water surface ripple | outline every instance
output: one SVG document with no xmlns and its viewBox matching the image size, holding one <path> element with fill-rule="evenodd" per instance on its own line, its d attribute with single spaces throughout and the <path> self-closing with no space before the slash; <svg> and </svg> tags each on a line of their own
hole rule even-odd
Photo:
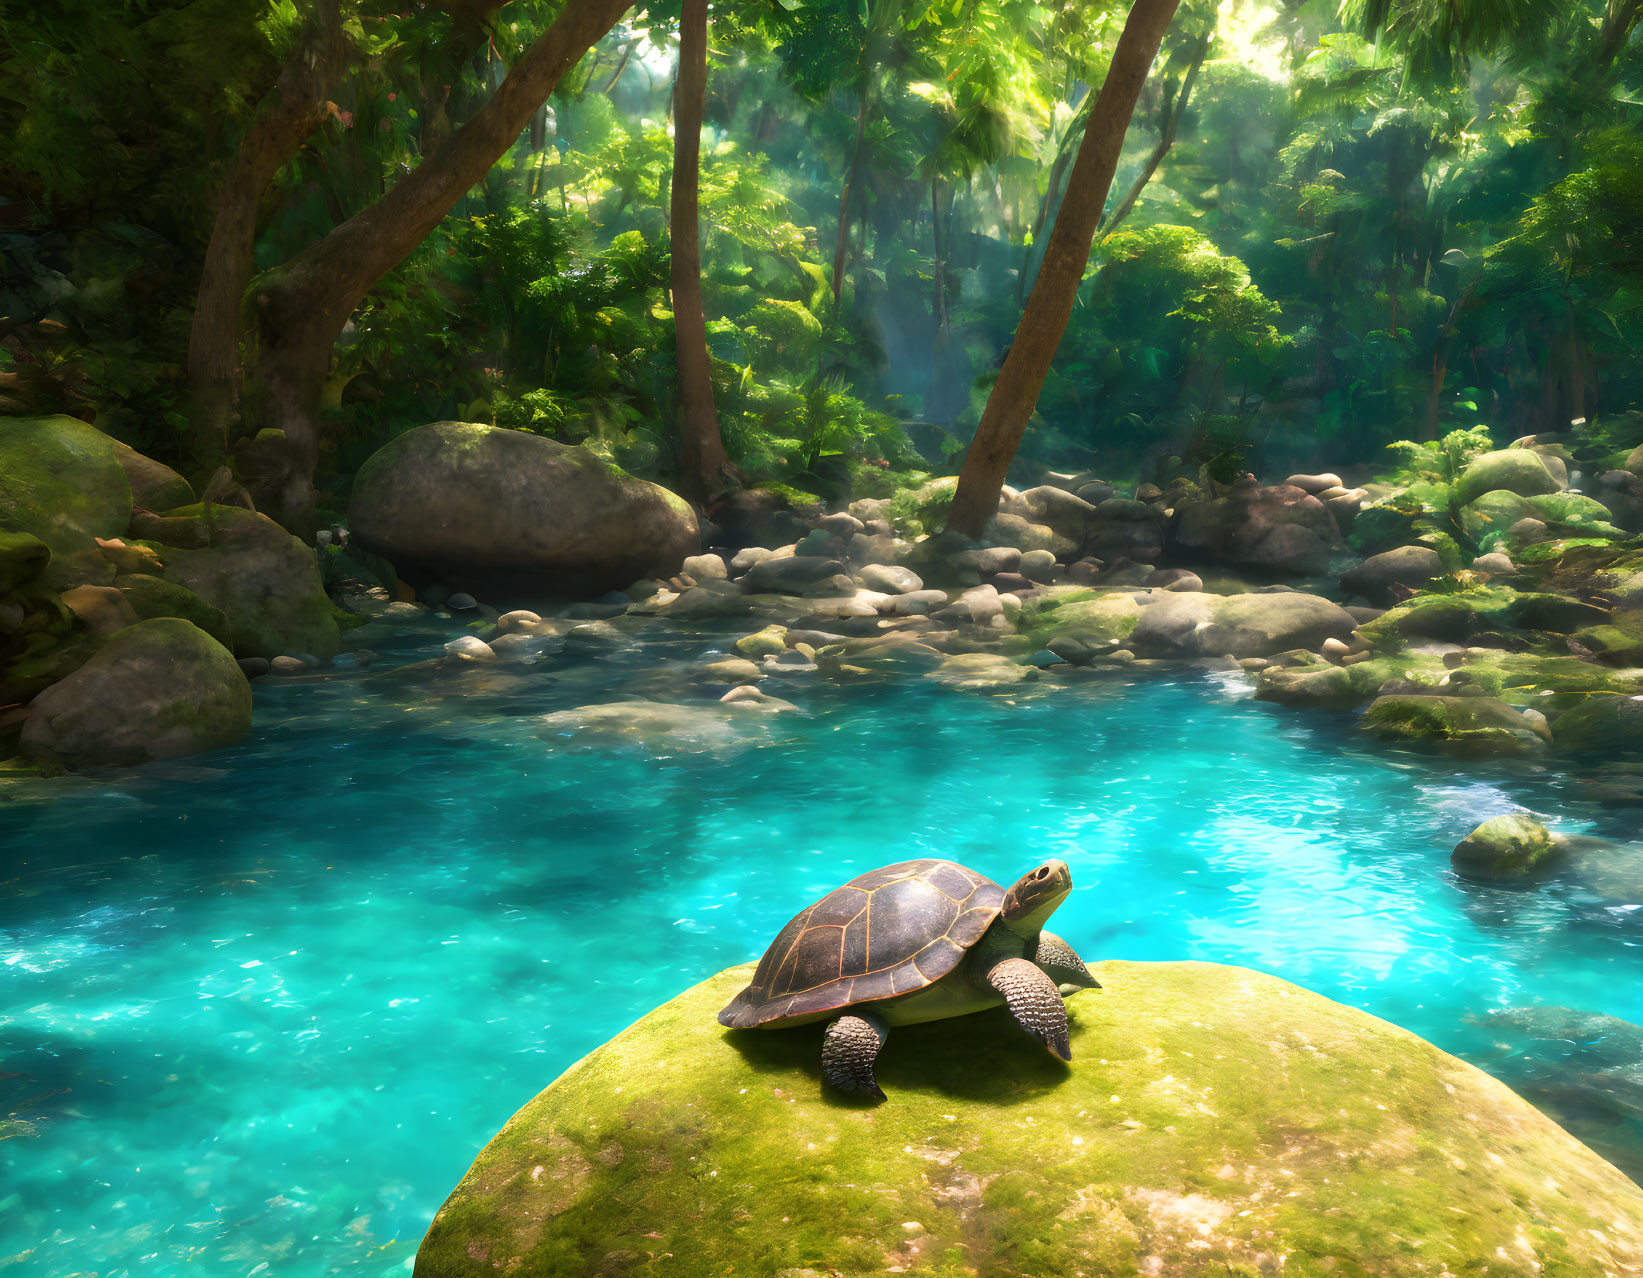
<svg viewBox="0 0 1643 1278">
<path fill-rule="evenodd" d="M 1638 893 L 1564 877 L 1535 890 L 1476 887 L 1449 873 L 1448 850 L 1482 817 L 1526 805 L 1569 830 L 1618 835 L 1624 817 L 1582 804 L 1573 774 L 1508 763 L 1469 765 L 1365 744 L 1346 715 L 1300 714 L 1251 702 L 1234 678 L 1109 679 L 993 697 L 911 681 L 835 686 L 804 675 L 773 688 L 808 713 L 782 717 L 771 741 L 738 752 L 657 758 L 636 748 L 570 752 L 538 736 L 540 713 L 673 685 L 694 697 L 680 662 L 705 646 L 685 639 L 608 659 L 501 669 L 419 667 L 258 689 L 256 729 L 243 747 L 167 766 L 0 786 L 0 1115 L 15 1115 L 0 1149 L 0 1268 L 11 1274 L 371 1275 L 404 1273 L 431 1216 L 488 1136 L 563 1068 L 657 1003 L 718 969 L 753 957 L 798 907 L 858 872 L 908 856 L 950 856 L 1005 882 L 1048 855 L 1070 863 L 1077 887 L 1054 925 L 1089 957 L 1207 960 L 1256 966 L 1397 1022 L 1507 1078 L 1563 1097 L 1577 1131 L 1639 1174 L 1643 1142 L 1624 1108 L 1592 1111 L 1580 1101 L 1580 1066 L 1477 1021 L 1493 1009 L 1552 1004 L 1643 1022 Z"/>
</svg>

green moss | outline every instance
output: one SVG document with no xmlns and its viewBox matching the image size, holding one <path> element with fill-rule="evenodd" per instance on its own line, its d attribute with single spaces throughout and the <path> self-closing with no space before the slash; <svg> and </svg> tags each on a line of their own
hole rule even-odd
<svg viewBox="0 0 1643 1278">
<path fill-rule="evenodd" d="M 895 1030 L 876 1071 L 890 1101 L 869 1107 L 823 1089 L 817 1059 L 823 1027 L 726 1033 L 713 1018 L 752 970 L 734 969 L 685 993 L 572 1067 L 497 1134 L 438 1214 L 417 1256 L 417 1278 L 655 1272 L 687 1278 L 811 1269 L 819 1273 L 953 1275 L 1213 1275 L 1304 1274 L 1492 1273 L 1528 1241 L 1544 1273 L 1599 1274 L 1643 1263 L 1643 1192 L 1499 1083 L 1400 1029 L 1261 973 L 1212 965 L 1106 962 L 1094 968 L 1104 987 L 1069 999 L 1074 1064 L 1063 1067 L 1026 1038 L 1002 1011 Z"/>
<path fill-rule="evenodd" d="M 38 538 L 27 532 L 11 532 L 0 530 L 0 597 L 38 578 L 45 569 L 51 558 L 50 548 Z"/>
<path fill-rule="evenodd" d="M 225 647 L 232 648 L 231 630 L 226 616 L 222 611 L 206 603 L 185 587 L 148 574 L 127 574 L 116 578 L 115 585 L 131 604 L 138 617 L 145 620 L 162 617 L 173 617 L 187 620 Z"/>
<path fill-rule="evenodd" d="M 1522 812 L 1494 817 L 1481 824 L 1454 849 L 1452 861 L 1456 868 L 1470 874 L 1496 878 L 1512 878 L 1523 877 L 1547 868 L 1558 857 L 1560 849 L 1546 828 Z"/>
<path fill-rule="evenodd" d="M 59 561 L 77 551 L 94 550 L 94 537 L 112 538 L 125 532 L 132 510 L 131 487 L 117 457 L 114 441 L 84 422 L 62 415 L 36 418 L 0 418 L 0 531 L 30 533 L 46 543 Z"/>
<path fill-rule="evenodd" d="M 1377 735 L 1396 739 L 1430 742 L 1460 752 L 1481 754 L 1524 753 L 1545 745 L 1543 733 L 1511 707 L 1487 696 L 1403 695 L 1380 696 L 1365 710 L 1364 727 Z"/>
<path fill-rule="evenodd" d="M 1023 614 L 1020 625 L 1036 646 L 1041 648 L 1059 637 L 1074 636 L 1093 645 L 1120 646 L 1135 631 L 1140 619 L 1140 608 L 1133 595 L 1125 592 L 1098 593 L 1090 590 L 1065 597 L 1049 608 Z"/>
</svg>

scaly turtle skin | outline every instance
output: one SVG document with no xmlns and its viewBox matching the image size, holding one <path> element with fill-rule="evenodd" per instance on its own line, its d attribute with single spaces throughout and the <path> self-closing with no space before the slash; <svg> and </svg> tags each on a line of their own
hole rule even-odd
<svg viewBox="0 0 1643 1278">
<path fill-rule="evenodd" d="M 845 1091 L 863 1091 L 883 1100 L 872 1073 L 873 1061 L 891 1026 L 962 1015 L 1006 1002 L 1022 1026 L 1062 1060 L 1071 1059 L 1061 993 L 1099 986 L 1067 943 L 1041 927 L 1071 888 L 1070 872 L 1062 861 L 1047 861 L 1006 890 L 973 870 L 945 860 L 923 859 L 899 863 L 863 874 L 819 900 L 789 922 L 764 955 L 751 982 L 719 1015 L 720 1023 L 733 1028 L 776 1028 L 835 1018 L 824 1039 L 823 1067 L 829 1082 Z"/>
</svg>

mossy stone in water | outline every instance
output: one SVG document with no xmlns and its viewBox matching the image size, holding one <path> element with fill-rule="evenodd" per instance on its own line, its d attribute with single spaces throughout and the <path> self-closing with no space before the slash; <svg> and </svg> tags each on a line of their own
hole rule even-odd
<svg viewBox="0 0 1643 1278">
<path fill-rule="evenodd" d="M 1559 847 L 1545 826 L 1526 814 L 1516 813 L 1498 816 L 1485 821 L 1454 848 L 1451 859 L 1453 866 L 1463 873 L 1487 877 L 1521 877 L 1545 868 L 1558 858 Z"/>
<path fill-rule="evenodd" d="M 125 532 L 132 510 L 131 487 L 117 457 L 116 442 L 85 422 L 63 415 L 32 418 L 0 418 L 0 530 L 33 534 L 49 546 L 55 558 L 65 562 L 74 552 L 95 550 L 95 537 L 112 538 Z M 80 583 L 64 579 L 59 585 Z"/>
<path fill-rule="evenodd" d="M 1511 706 L 1488 696 L 1472 697 L 1398 694 L 1379 697 L 1365 710 L 1365 728 L 1382 737 L 1431 742 L 1461 753 L 1487 754 L 1531 752 L 1547 745 L 1544 725 L 1526 718 Z"/>
<path fill-rule="evenodd" d="M 687 1278 L 810 1270 L 838 1275 L 1177 1275 L 1554 1274 L 1619 1275 L 1643 1266 L 1643 1191 L 1497 1081 L 1403 1030 L 1270 976 L 1211 964 L 1103 962 L 1094 969 L 1104 988 L 1068 1000 L 1074 1063 L 1063 1067 L 1022 1034 L 1003 1010 L 895 1030 L 876 1070 L 891 1099 L 873 1109 L 823 1091 L 817 1065 L 823 1027 L 726 1033 L 714 1016 L 752 974 L 751 966 L 726 971 L 663 1006 L 571 1068 L 494 1137 L 438 1214 L 417 1256 L 415 1278 L 509 1274 L 521 1278 L 649 1271 Z"/>
<path fill-rule="evenodd" d="M 1540 454 L 1524 449 L 1506 449 L 1480 455 L 1469 462 L 1454 483 L 1455 500 L 1464 505 L 1489 492 L 1504 491 L 1524 497 L 1558 492 L 1565 487 L 1552 472 Z"/>
</svg>

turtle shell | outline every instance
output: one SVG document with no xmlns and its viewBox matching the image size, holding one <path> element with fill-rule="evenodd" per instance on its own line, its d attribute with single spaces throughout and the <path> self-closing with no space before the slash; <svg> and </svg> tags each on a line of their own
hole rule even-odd
<svg viewBox="0 0 1643 1278">
<path fill-rule="evenodd" d="M 809 906 L 784 927 L 760 961 L 752 982 L 719 1015 L 720 1024 L 740 1028 L 823 1013 L 860 1003 L 891 998 L 923 989 L 952 971 L 998 915 L 1005 893 L 998 884 L 956 863 L 935 858 L 901 862 L 863 874 Z"/>
</svg>

